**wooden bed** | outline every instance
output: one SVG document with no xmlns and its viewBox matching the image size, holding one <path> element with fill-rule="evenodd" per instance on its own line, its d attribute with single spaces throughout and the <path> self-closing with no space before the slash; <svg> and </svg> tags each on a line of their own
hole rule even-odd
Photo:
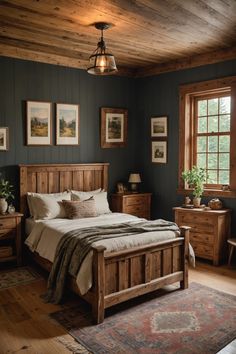
<svg viewBox="0 0 236 354">
<path fill-rule="evenodd" d="M 94 247 L 93 268 L 93 285 L 86 295 L 82 296 L 79 292 L 74 279 L 70 278 L 69 282 L 71 289 L 92 305 L 93 316 L 96 323 L 101 323 L 104 318 L 104 313 L 105 309 L 122 302 L 150 292 L 169 284 L 180 282 L 180 287 L 183 289 L 188 287 L 188 263 L 189 227 L 181 227 L 181 237 L 170 241 L 142 246 L 116 252 L 106 253 L 104 247 Z M 106 190 L 108 186 L 108 163 L 92 163 L 90 164 L 64 164 L 20 165 L 20 210 L 27 218 L 28 210 L 26 196 L 27 192 L 50 193 L 62 192 L 68 189 L 87 191 L 93 190 L 101 187 Z M 52 264 L 35 253 L 32 255 L 33 259 L 45 269 L 50 271 Z"/>
</svg>

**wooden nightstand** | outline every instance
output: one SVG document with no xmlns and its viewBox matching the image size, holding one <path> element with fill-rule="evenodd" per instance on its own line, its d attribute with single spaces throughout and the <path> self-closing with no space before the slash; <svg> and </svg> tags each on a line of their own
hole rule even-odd
<svg viewBox="0 0 236 354">
<path fill-rule="evenodd" d="M 197 257 L 212 260 L 214 265 L 218 265 L 220 261 L 224 260 L 227 256 L 227 240 L 230 236 L 230 229 L 231 211 L 228 209 L 217 210 L 191 209 L 186 209 L 179 207 L 174 208 L 175 216 L 175 222 L 180 226 L 185 225 L 191 227 L 190 234 L 190 241 Z"/>
<path fill-rule="evenodd" d="M 21 247 L 21 220 L 24 214 L 16 213 L 8 214 L 0 215 L 0 262 L 16 261 L 18 266 L 20 266 L 22 262 Z"/>
<path fill-rule="evenodd" d="M 111 197 L 111 208 L 113 212 L 117 212 L 130 214 L 143 218 L 150 219 L 151 193 L 128 193 L 122 194 L 116 193 L 118 194 L 112 194 Z"/>
</svg>

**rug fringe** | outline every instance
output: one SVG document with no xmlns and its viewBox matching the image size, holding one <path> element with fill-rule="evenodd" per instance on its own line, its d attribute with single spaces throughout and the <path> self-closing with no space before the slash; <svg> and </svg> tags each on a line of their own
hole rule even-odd
<svg viewBox="0 0 236 354">
<path fill-rule="evenodd" d="M 90 352 L 83 346 L 72 337 L 72 341 L 70 341 L 62 337 L 57 337 L 56 340 L 60 343 L 62 344 L 69 350 L 74 354 L 89 354 L 92 352 Z"/>
</svg>

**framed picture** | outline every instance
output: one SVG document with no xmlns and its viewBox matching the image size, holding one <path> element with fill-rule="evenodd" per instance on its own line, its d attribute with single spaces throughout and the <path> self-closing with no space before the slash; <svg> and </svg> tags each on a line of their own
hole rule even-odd
<svg viewBox="0 0 236 354">
<path fill-rule="evenodd" d="M 102 108 L 101 111 L 101 148 L 108 148 L 123 147 L 126 145 L 127 137 L 127 118 L 128 112 L 126 109 L 106 108 Z"/>
<path fill-rule="evenodd" d="M 0 127 L 0 151 L 7 151 L 9 148 L 9 131 L 8 127 Z"/>
<path fill-rule="evenodd" d="M 152 144 L 152 162 L 155 163 L 167 163 L 167 142 L 165 141 L 153 141 Z"/>
<path fill-rule="evenodd" d="M 47 102 L 27 101 L 27 145 L 51 145 L 52 141 L 52 128 L 51 107 L 51 103 Z"/>
<path fill-rule="evenodd" d="M 167 137 L 167 117 L 153 117 L 155 118 L 151 118 L 151 137 Z"/>
<path fill-rule="evenodd" d="M 59 145 L 79 145 L 79 105 L 69 104 L 56 104 L 56 144 Z"/>
<path fill-rule="evenodd" d="M 124 188 L 124 184 L 122 182 L 118 182 L 117 185 L 117 193 L 124 193 L 125 189 Z"/>
</svg>

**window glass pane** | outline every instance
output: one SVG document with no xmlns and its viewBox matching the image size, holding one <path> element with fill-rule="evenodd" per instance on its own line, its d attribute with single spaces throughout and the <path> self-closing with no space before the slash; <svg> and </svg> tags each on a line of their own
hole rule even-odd
<svg viewBox="0 0 236 354">
<path fill-rule="evenodd" d="M 219 154 L 219 168 L 222 169 L 229 169 L 229 153 L 223 153 Z"/>
<path fill-rule="evenodd" d="M 210 184 L 217 184 L 217 171 L 215 170 L 210 170 L 206 171 L 208 172 L 208 178 L 207 183 Z"/>
<path fill-rule="evenodd" d="M 219 100 L 219 112 L 220 114 L 225 113 L 230 113 L 231 111 L 230 105 L 231 97 L 229 96 L 227 97 L 221 97 Z"/>
<path fill-rule="evenodd" d="M 223 136 L 219 136 L 219 151 L 222 152 L 229 152 L 230 150 L 230 136 L 226 135 L 221 135 Z"/>
<path fill-rule="evenodd" d="M 208 119 L 208 132 L 218 132 L 218 116 L 210 116 Z"/>
<path fill-rule="evenodd" d="M 197 167 L 202 168 L 206 168 L 206 154 L 202 153 L 201 154 L 197 154 Z"/>
<path fill-rule="evenodd" d="M 208 169 L 217 169 L 218 165 L 218 155 L 216 154 L 208 154 Z"/>
<path fill-rule="evenodd" d="M 229 132 L 230 130 L 230 115 L 221 115 L 220 117 L 219 128 L 220 132 Z"/>
<path fill-rule="evenodd" d="M 229 171 L 219 171 L 219 183 L 222 184 L 229 184 Z"/>
<path fill-rule="evenodd" d="M 198 137 L 197 140 L 197 152 L 206 152 L 206 137 Z"/>
<path fill-rule="evenodd" d="M 218 136 L 209 136 L 208 139 L 208 151 L 211 152 L 217 152 L 218 150 Z"/>
<path fill-rule="evenodd" d="M 207 114 L 207 100 L 202 100 L 198 101 L 198 116 L 206 116 Z"/>
<path fill-rule="evenodd" d="M 208 102 L 208 115 L 217 115 L 218 113 L 218 98 L 213 98 L 215 99 L 209 99 Z"/>
<path fill-rule="evenodd" d="M 206 133 L 207 131 L 207 117 L 200 117 L 202 118 L 198 118 L 198 133 Z"/>
</svg>

